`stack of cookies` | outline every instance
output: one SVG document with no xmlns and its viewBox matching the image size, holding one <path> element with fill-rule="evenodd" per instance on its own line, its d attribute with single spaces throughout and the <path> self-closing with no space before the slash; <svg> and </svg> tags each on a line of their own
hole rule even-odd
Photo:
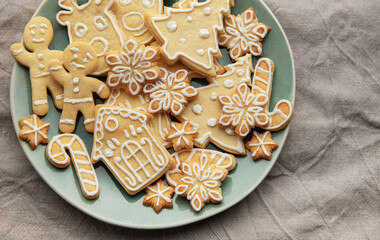
<svg viewBox="0 0 380 240">
<path fill-rule="evenodd" d="M 206 203 L 220 203 L 223 199 L 221 184 L 228 174 L 237 164 L 233 154 L 245 155 L 248 148 L 253 159 L 271 159 L 271 152 L 279 146 L 272 140 L 270 131 L 277 131 L 285 128 L 292 118 L 293 104 L 287 100 L 280 100 L 273 110 L 269 110 L 274 64 L 270 58 L 260 58 L 253 69 L 252 57 L 262 56 L 262 42 L 271 28 L 258 21 L 253 9 L 249 8 L 240 15 L 232 15 L 230 11 L 234 4 L 233 0 L 208 0 L 200 3 L 196 0 L 181 0 L 170 7 L 164 7 L 162 0 L 90 0 L 80 7 L 75 0 L 59 0 L 58 4 L 63 10 L 57 13 L 57 20 L 61 25 L 66 26 L 70 43 L 63 52 L 47 48 L 53 37 L 53 28 L 48 19 L 41 17 L 32 18 L 24 30 L 24 44 L 12 44 L 11 53 L 20 64 L 29 67 L 32 90 L 33 116 L 20 120 L 20 138 L 27 141 L 34 150 L 41 142 L 47 144 L 46 155 L 50 162 L 58 168 L 66 168 L 72 160 L 84 195 L 90 199 L 96 199 L 99 194 L 99 184 L 93 164 L 101 160 L 109 169 L 128 194 L 133 195 L 145 189 L 147 194 L 142 202 L 158 212 L 163 208 L 173 206 L 172 197 L 174 193 L 187 198 L 195 212 L 199 212 Z M 48 113 L 48 89 L 56 107 L 62 110 L 59 127 L 62 133 L 49 140 L 47 134 L 50 125 L 38 118 Z M 71 133 L 75 130 L 77 116 L 79 112 L 83 115 L 86 130 L 93 134 L 93 147 L 91 157 L 79 136 Z M 223 67 L 216 60 L 222 57 L 220 47 L 227 48 L 233 63 Z M 191 85 L 192 78 L 206 78 L 209 85 L 197 88 Z M 95 104 L 93 93 L 105 100 L 104 104 Z M 219 147 L 221 151 L 205 149 L 210 142 Z M 107 76 L 106 82 L 101 81 L 99 76 Z M 168 153 L 167 148 L 174 148 L 174 154 Z M 244 144 L 245 137 L 250 139 Z"/>
</svg>

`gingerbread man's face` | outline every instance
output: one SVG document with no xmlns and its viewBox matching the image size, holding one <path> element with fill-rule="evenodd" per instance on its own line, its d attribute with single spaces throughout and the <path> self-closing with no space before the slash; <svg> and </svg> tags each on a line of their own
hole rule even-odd
<svg viewBox="0 0 380 240">
<path fill-rule="evenodd" d="M 24 43 L 27 48 L 32 51 L 39 48 L 48 48 L 48 47 L 52 40 L 53 36 L 53 29 L 51 24 L 49 20 L 43 17 L 35 17 L 28 23 L 25 29 L 24 34 Z"/>
<path fill-rule="evenodd" d="M 72 73 L 74 72 L 82 74 L 87 75 L 91 73 L 96 69 L 97 63 L 97 56 L 95 51 L 93 47 L 86 43 L 82 42 L 74 42 L 67 47 L 64 52 L 64 56 L 63 63 L 65 67 L 68 71 Z"/>
</svg>

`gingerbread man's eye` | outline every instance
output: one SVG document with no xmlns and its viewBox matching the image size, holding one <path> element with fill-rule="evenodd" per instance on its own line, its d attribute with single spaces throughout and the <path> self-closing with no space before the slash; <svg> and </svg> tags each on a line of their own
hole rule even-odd
<svg viewBox="0 0 380 240">
<path fill-rule="evenodd" d="M 32 30 L 30 31 L 31 35 L 35 35 L 35 31 Z"/>
<path fill-rule="evenodd" d="M 40 31 L 43 35 L 45 32 L 45 30 L 44 29 L 40 29 Z"/>
</svg>

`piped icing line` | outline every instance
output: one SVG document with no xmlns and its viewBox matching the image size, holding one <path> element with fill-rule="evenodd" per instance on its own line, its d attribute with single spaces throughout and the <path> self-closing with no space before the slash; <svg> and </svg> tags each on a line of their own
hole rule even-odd
<svg viewBox="0 0 380 240">
<path fill-rule="evenodd" d="M 83 141 L 79 136 L 72 134 L 59 134 L 61 135 L 54 136 L 48 144 L 46 153 L 50 162 L 55 166 L 60 168 L 67 167 L 70 163 L 70 158 L 65 150 L 68 150 L 71 156 L 83 194 L 88 198 L 92 198 L 96 197 L 99 193 L 99 185 L 96 173 L 90 161 L 90 157 L 87 151 L 87 149 Z M 58 149 L 56 148 L 60 149 L 60 152 L 53 154 L 53 149 Z M 77 149 L 79 145 L 81 147 Z"/>
<path fill-rule="evenodd" d="M 21 47 L 20 49 L 16 50 L 13 50 L 12 52 L 13 56 L 16 56 L 20 54 L 24 51 Z"/>
<path fill-rule="evenodd" d="M 48 101 L 46 100 L 37 100 L 33 101 L 33 104 L 36 106 L 41 105 L 48 104 Z"/>
<path fill-rule="evenodd" d="M 48 76 L 50 75 L 50 72 L 46 72 L 33 76 L 34 78 L 38 78 Z"/>
<path fill-rule="evenodd" d="M 76 99 L 66 98 L 63 99 L 64 103 L 70 103 L 74 104 L 78 103 L 91 102 L 93 101 L 93 98 L 91 97 L 87 97 L 89 98 L 80 98 Z"/>
<path fill-rule="evenodd" d="M 38 142 L 37 140 L 38 135 L 42 136 L 44 139 L 48 139 L 48 136 L 41 131 L 44 128 L 50 126 L 50 124 L 48 123 L 42 124 L 44 125 L 38 127 L 37 115 L 33 114 L 33 124 L 31 124 L 26 120 L 22 121 L 24 122 L 22 123 L 32 129 L 23 132 L 19 134 L 22 135 L 26 135 L 32 133 L 34 134 L 34 143 L 32 143 L 36 146 Z"/>
</svg>

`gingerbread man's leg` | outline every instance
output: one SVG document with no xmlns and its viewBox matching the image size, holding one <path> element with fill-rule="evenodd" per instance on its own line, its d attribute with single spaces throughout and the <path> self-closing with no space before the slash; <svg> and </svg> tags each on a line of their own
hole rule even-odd
<svg viewBox="0 0 380 240">
<path fill-rule="evenodd" d="M 46 84 L 45 79 L 44 77 L 34 78 L 36 77 L 31 77 L 32 96 L 32 100 L 33 112 L 39 116 L 43 116 L 47 114 L 49 109 L 47 94 L 47 88 Z"/>
<path fill-rule="evenodd" d="M 82 103 L 80 109 L 84 117 L 84 124 L 87 131 L 91 133 L 94 131 L 95 113 L 94 106 L 94 102 L 88 102 L 86 103 Z"/>
<path fill-rule="evenodd" d="M 58 109 L 62 109 L 63 107 L 63 89 L 61 85 L 52 78 L 51 77 L 48 81 L 48 88 L 50 91 L 51 92 L 54 104 Z"/>
<path fill-rule="evenodd" d="M 64 103 L 59 125 L 59 128 L 62 132 L 67 133 L 71 133 L 73 132 L 75 128 L 76 120 L 78 112 L 77 108 L 73 107 L 71 103 Z"/>
</svg>

